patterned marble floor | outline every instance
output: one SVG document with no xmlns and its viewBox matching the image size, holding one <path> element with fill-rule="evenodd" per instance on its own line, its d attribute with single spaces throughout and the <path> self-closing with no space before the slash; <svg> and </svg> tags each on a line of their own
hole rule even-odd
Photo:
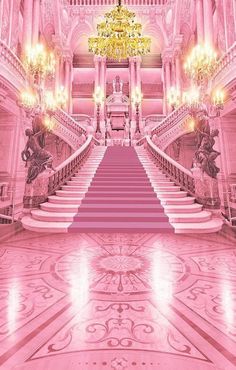
<svg viewBox="0 0 236 370">
<path fill-rule="evenodd" d="M 190 237 L 178 235 L 142 234 L 93 234 L 41 235 L 24 231 L 0 245 L 0 370 L 9 370 L 153 370 L 229 370 L 236 369 L 236 245 L 216 235 Z"/>
</svg>

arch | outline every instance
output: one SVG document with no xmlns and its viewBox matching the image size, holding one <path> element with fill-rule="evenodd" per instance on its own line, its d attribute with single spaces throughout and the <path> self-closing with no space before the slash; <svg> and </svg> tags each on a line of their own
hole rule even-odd
<svg viewBox="0 0 236 370">
<path fill-rule="evenodd" d="M 160 50 L 158 50 L 159 54 L 168 44 L 168 39 L 167 35 L 162 26 L 163 25 L 158 24 L 148 23 L 143 26 L 143 34 L 148 36 L 151 37 L 152 41 L 153 46 L 154 44 L 154 49 L 157 48 Z M 160 46 L 159 48 L 158 47 L 158 42 Z"/>
<path fill-rule="evenodd" d="M 72 25 L 72 26 L 67 39 L 67 46 L 71 51 L 73 54 L 74 52 L 78 46 L 78 41 L 82 36 L 83 40 L 84 40 L 88 39 L 91 34 L 93 33 L 93 29 L 91 25 L 87 22 L 79 22 L 78 18 L 76 18 Z"/>
</svg>

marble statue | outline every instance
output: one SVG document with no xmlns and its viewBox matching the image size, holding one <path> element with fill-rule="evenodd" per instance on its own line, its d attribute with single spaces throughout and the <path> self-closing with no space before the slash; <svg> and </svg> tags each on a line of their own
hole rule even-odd
<svg viewBox="0 0 236 370">
<path fill-rule="evenodd" d="M 214 150 L 215 140 L 214 138 L 218 136 L 219 132 L 218 130 L 212 130 L 208 132 L 201 132 L 201 142 L 199 147 L 195 154 L 195 160 L 202 170 L 202 171 L 212 178 L 216 178 L 219 171 L 220 171 L 218 167 L 216 165 L 215 160 L 220 154 L 218 151 Z"/>
<path fill-rule="evenodd" d="M 113 95 L 114 93 L 118 93 L 122 94 L 123 86 L 123 81 L 119 79 L 121 78 L 118 75 L 117 77 L 116 75 L 115 80 L 113 80 Z"/>
<path fill-rule="evenodd" d="M 39 138 L 42 134 L 41 130 L 35 133 L 30 129 L 26 129 L 25 134 L 28 138 L 26 145 L 24 149 L 21 154 L 22 160 L 26 162 L 26 167 L 28 162 L 30 163 L 27 175 L 26 183 L 29 184 L 41 173 L 47 168 L 51 168 L 53 169 L 52 165 L 53 159 L 51 153 L 42 148 L 39 143 Z"/>
</svg>

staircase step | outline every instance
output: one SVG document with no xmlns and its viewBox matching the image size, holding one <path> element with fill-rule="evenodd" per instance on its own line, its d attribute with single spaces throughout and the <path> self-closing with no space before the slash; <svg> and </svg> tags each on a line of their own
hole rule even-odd
<svg viewBox="0 0 236 370">
<path fill-rule="evenodd" d="M 166 186 L 166 185 L 159 184 L 157 185 L 153 185 L 154 191 L 157 192 L 161 192 L 159 193 L 166 192 L 175 192 L 180 191 L 180 187 L 174 185 L 170 185 Z"/>
<path fill-rule="evenodd" d="M 65 197 L 53 196 L 49 196 L 48 199 L 50 203 L 65 204 L 72 204 L 79 205 L 81 202 L 83 198 L 83 196 L 79 197 Z"/>
<path fill-rule="evenodd" d="M 163 207 L 160 203 L 156 204 L 151 203 L 149 204 L 132 204 L 124 203 L 118 202 L 120 203 L 115 204 L 115 212 L 117 213 L 130 212 L 142 212 L 152 213 L 163 212 Z M 80 206 L 79 211 L 82 212 L 104 212 L 102 213 L 110 212 L 114 210 L 114 204 L 108 204 L 110 203 L 103 204 L 85 203 L 87 204 L 82 203 Z"/>
<path fill-rule="evenodd" d="M 174 198 L 163 198 L 161 199 L 161 203 L 163 206 L 168 205 L 182 205 L 193 204 L 195 202 L 195 198 L 188 196 L 190 197 Z"/>
<path fill-rule="evenodd" d="M 205 211 L 201 211 L 201 212 L 189 214 L 189 213 L 176 214 L 172 213 L 173 214 L 168 214 L 169 220 L 172 223 L 197 223 L 209 221 L 211 218 L 211 212 Z"/>
<path fill-rule="evenodd" d="M 96 197 L 87 198 L 87 197 L 82 200 L 82 204 L 90 203 L 101 204 L 112 204 L 113 206 L 122 202 L 129 204 L 153 204 L 155 201 L 157 205 L 158 203 L 159 205 L 159 201 L 156 197 L 156 199 L 150 198 L 133 198 L 127 197 L 129 198 L 124 197 L 120 198 L 119 197 L 113 198 L 108 197 L 106 198 L 99 197 L 95 198 Z"/>
<path fill-rule="evenodd" d="M 171 223 L 175 230 L 175 233 L 180 234 L 191 234 L 210 233 L 214 233 L 220 231 L 224 222 L 220 219 L 212 219 L 212 220 L 200 223 L 186 223 L 188 222 L 180 223 Z"/>
<path fill-rule="evenodd" d="M 84 197 L 85 192 L 79 191 L 73 191 L 72 189 L 70 190 L 60 190 L 56 191 L 56 195 L 59 197 L 74 197 L 72 198 L 78 197 L 82 197 L 80 198 Z"/>
<path fill-rule="evenodd" d="M 35 220 L 53 222 L 57 221 L 62 222 L 89 222 L 87 221 L 95 222 L 99 221 L 108 222 L 121 222 L 119 221 L 126 222 L 134 221 L 153 222 L 164 222 L 168 221 L 168 217 L 160 213 L 150 213 L 146 212 L 142 213 L 134 212 L 122 212 L 118 213 L 114 212 L 86 212 L 71 212 L 64 213 L 60 212 L 51 212 L 38 209 L 31 212 L 32 216 Z"/>
<path fill-rule="evenodd" d="M 150 191 L 150 192 L 145 191 L 141 192 L 137 191 L 130 192 L 126 191 L 125 192 L 117 191 L 119 192 L 112 191 L 106 192 L 100 191 L 89 189 L 88 193 L 86 194 L 86 198 L 91 198 L 95 197 L 95 198 L 99 197 L 110 198 L 129 198 L 137 198 L 135 199 L 144 198 L 150 198 L 154 200 L 157 199 L 157 198 L 154 192 Z"/>
<path fill-rule="evenodd" d="M 159 190 L 157 191 L 156 189 L 156 192 L 158 196 L 161 200 L 164 198 L 183 198 L 187 197 L 187 192 L 181 191 L 174 192 L 170 191 Z"/>
<path fill-rule="evenodd" d="M 68 232 L 99 232 L 104 229 L 107 232 L 124 232 L 128 233 L 131 232 L 133 233 L 138 231 L 136 230 L 142 230 L 142 232 L 161 233 L 173 233 L 174 229 L 169 222 L 141 222 L 135 221 L 137 222 L 74 222 L 69 228 Z"/>
<path fill-rule="evenodd" d="M 73 204 L 61 204 L 45 202 L 46 203 L 41 204 L 40 207 L 43 211 L 52 212 L 68 213 L 72 212 L 73 213 L 77 213 L 79 209 L 80 205 L 78 203 L 77 205 Z"/>
<path fill-rule="evenodd" d="M 49 211 L 45 211 L 41 209 L 36 209 L 38 210 L 32 210 L 31 212 L 33 219 L 41 221 L 54 222 L 72 222 L 74 221 L 74 217 L 76 216 L 78 212 L 58 212 L 54 211 L 54 212 Z"/>
<path fill-rule="evenodd" d="M 192 203 L 192 204 L 174 205 L 164 205 L 165 213 L 168 213 L 166 214 L 171 215 L 172 213 L 176 214 L 185 213 L 197 213 L 202 211 L 202 208 L 203 206 L 197 203 Z"/>
</svg>

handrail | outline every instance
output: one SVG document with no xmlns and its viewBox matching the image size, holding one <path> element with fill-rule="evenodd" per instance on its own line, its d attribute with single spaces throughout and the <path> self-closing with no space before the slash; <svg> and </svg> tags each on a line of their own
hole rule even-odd
<svg viewBox="0 0 236 370">
<path fill-rule="evenodd" d="M 78 169 L 84 162 L 90 152 L 92 148 L 92 144 L 99 145 L 98 140 L 94 139 L 92 135 L 89 136 L 85 143 L 68 158 L 68 159 L 58 166 L 57 166 L 55 171 L 49 178 L 48 191 L 48 195 L 52 194 L 64 184 Z"/>
<path fill-rule="evenodd" d="M 191 171 L 185 168 L 175 161 L 165 153 L 161 150 L 152 142 L 151 138 L 146 136 L 147 149 L 152 156 L 158 167 L 160 167 L 166 175 L 167 175 L 178 185 L 184 190 L 190 194 L 195 196 L 195 184 L 193 175 Z"/>
<path fill-rule="evenodd" d="M 80 124 L 83 123 L 90 124 L 91 122 L 91 117 L 89 115 L 83 114 L 72 114 L 71 116 L 74 120 Z"/>
<path fill-rule="evenodd" d="M 84 127 L 83 127 L 69 115 L 64 111 L 62 109 L 58 108 L 54 114 L 54 119 L 61 123 L 63 122 L 67 128 L 68 128 L 76 134 L 79 135 L 83 134 L 86 135 L 86 131 Z"/>
<path fill-rule="evenodd" d="M 0 59 L 2 63 L 6 64 L 9 69 L 15 72 L 16 75 L 19 76 L 22 81 L 25 81 L 26 79 L 26 71 L 21 61 L 20 60 L 14 53 L 4 42 L 5 41 L 0 40 Z"/>
<path fill-rule="evenodd" d="M 175 110 L 170 114 L 162 121 L 161 121 L 159 125 L 151 130 L 151 136 L 153 136 L 155 134 L 159 136 L 166 132 L 168 130 L 175 126 L 176 123 L 185 118 L 189 115 L 189 110 L 188 110 L 186 105 L 181 105 L 180 107 Z"/>
<path fill-rule="evenodd" d="M 80 5 L 89 6 L 101 6 L 112 5 L 116 5 L 116 1 L 114 0 L 69 0 L 69 6 L 82 6 Z M 123 0 L 123 4 L 126 5 L 132 6 L 133 5 L 137 6 L 156 5 L 162 5 L 166 4 L 167 0 L 132 0 L 130 4 L 130 1 L 128 0 Z"/>
<path fill-rule="evenodd" d="M 212 79 L 214 81 L 226 66 L 227 68 L 236 58 L 236 40 L 234 43 L 226 52 L 220 59 L 218 63 L 217 68 Z"/>
</svg>

